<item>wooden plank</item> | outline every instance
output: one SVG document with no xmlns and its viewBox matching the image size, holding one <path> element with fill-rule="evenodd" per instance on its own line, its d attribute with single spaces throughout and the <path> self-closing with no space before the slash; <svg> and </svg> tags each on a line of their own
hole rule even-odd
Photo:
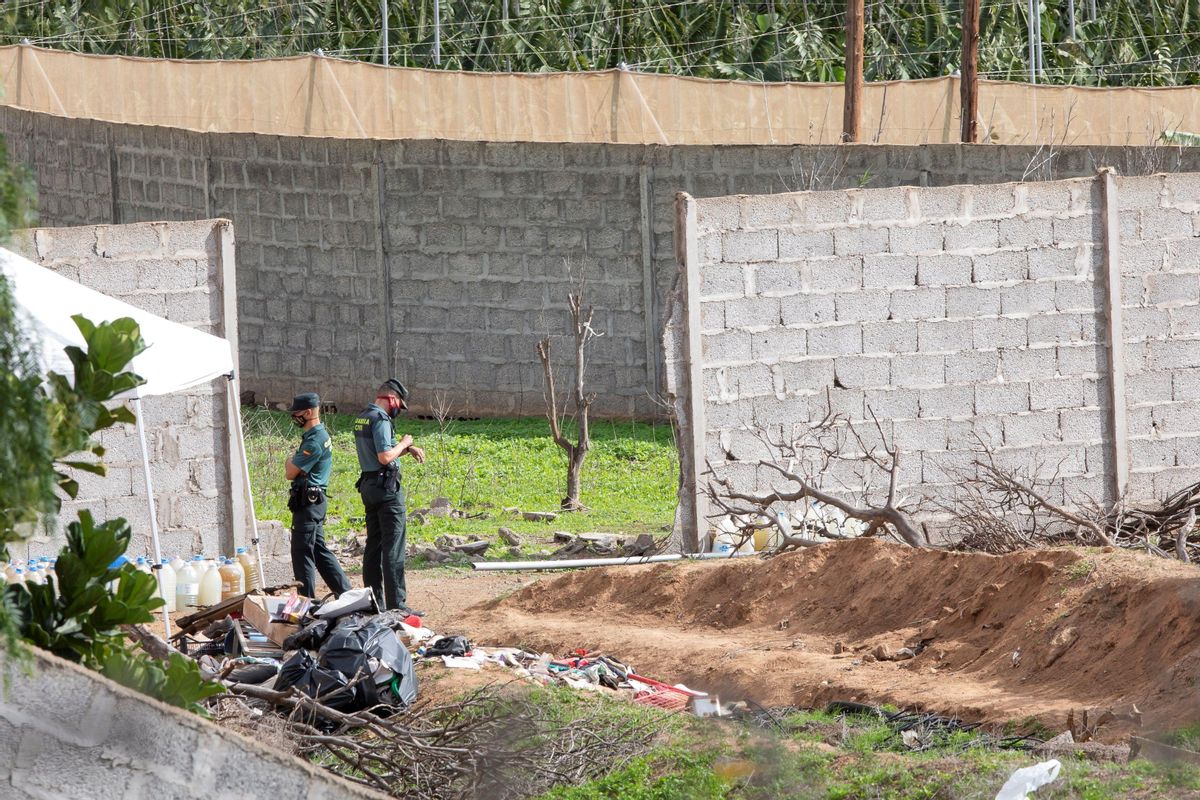
<svg viewBox="0 0 1200 800">
<path fill-rule="evenodd" d="M 862 110 L 864 43 L 864 0 L 848 0 L 846 15 L 845 82 L 843 142 L 859 142 Z"/>
<path fill-rule="evenodd" d="M 978 143 L 978 56 L 980 0 L 964 0 L 962 21 L 961 96 L 961 137 L 963 143 Z"/>
</svg>

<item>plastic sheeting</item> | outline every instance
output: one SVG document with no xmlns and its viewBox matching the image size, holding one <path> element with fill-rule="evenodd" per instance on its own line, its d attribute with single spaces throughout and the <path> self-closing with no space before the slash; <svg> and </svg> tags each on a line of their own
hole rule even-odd
<svg viewBox="0 0 1200 800">
<path fill-rule="evenodd" d="M 459 72 L 397 68 L 312 56 L 246 61 L 175 61 L 87 55 L 16 45 L 0 48 L 3 104 L 59 116 L 202 131 L 367 139 L 452 139 L 456 140 L 658 144 L 826 144 L 840 141 L 843 91 L 842 84 L 754 83 L 710 80 L 619 71 L 533 74 Z M 1064 87 L 981 81 L 979 105 L 981 141 L 1010 144 L 1142 145 L 1155 143 L 1164 131 L 1200 128 L 1200 89 L 1192 86 L 1154 89 Z M 863 141 L 893 144 L 947 143 L 960 141 L 958 78 L 947 78 L 866 84 L 863 95 Z"/>
<path fill-rule="evenodd" d="M 37 342 L 43 372 L 55 371 L 71 379 L 75 369 L 63 349 L 69 345 L 86 346 L 83 338 L 71 316 L 80 313 L 95 323 L 131 316 L 138 324 L 147 349 L 133 359 L 130 369 L 146 380 L 144 384 L 117 397 L 121 399 L 169 394 L 202 384 L 233 371 L 232 348 L 227 340 L 160 317 L 86 287 L 0 247 L 0 273 L 7 279 L 23 325 Z"/>
</svg>

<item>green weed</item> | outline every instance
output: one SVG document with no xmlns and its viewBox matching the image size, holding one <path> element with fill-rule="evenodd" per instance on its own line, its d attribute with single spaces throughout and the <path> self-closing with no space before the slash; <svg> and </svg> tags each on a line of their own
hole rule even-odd
<svg viewBox="0 0 1200 800">
<path fill-rule="evenodd" d="M 429 518 L 425 525 L 414 522 L 409 526 L 409 541 L 430 541 L 445 533 L 494 537 L 498 526 L 508 527 L 523 536 L 527 550 L 548 546 L 542 539 L 554 530 L 657 533 L 672 522 L 676 500 L 678 460 L 670 425 L 601 421 L 592 423 L 593 448 L 584 467 L 582 500 L 590 511 L 561 515 L 552 523 L 527 522 L 502 511 L 505 507 L 556 512 L 565 490 L 566 462 L 562 452 L 551 440 L 544 419 L 495 419 L 439 422 L 401 417 L 396 424 L 398 434 L 410 433 L 426 451 L 427 461 L 422 466 L 407 458 L 401 460 L 409 513 L 444 495 L 457 507 L 480 517 L 471 519 Z M 283 469 L 300 439 L 286 414 L 258 409 L 243 409 L 251 476 L 259 518 L 290 522 Z M 359 473 L 351 429 L 353 414 L 325 414 L 322 419 L 333 437 L 334 455 L 326 533 L 336 539 L 363 530 L 362 505 L 354 485 Z M 504 551 L 493 546 L 492 558 Z"/>
</svg>

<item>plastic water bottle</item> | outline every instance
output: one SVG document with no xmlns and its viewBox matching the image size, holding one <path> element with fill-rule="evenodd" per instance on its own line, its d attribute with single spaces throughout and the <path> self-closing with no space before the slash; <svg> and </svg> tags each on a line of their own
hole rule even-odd
<svg viewBox="0 0 1200 800">
<path fill-rule="evenodd" d="M 187 562 L 177 555 L 170 560 L 170 564 L 174 572 L 177 573 L 184 567 Z"/>
<path fill-rule="evenodd" d="M 8 583 L 13 584 L 20 584 L 25 582 L 25 574 L 23 569 L 18 567 L 13 569 L 12 575 L 8 578 Z"/>
<path fill-rule="evenodd" d="M 176 573 L 168 559 L 162 559 L 160 568 L 157 572 L 159 585 L 158 596 L 164 600 L 163 610 L 167 612 L 174 612 L 176 608 L 176 594 L 177 582 Z"/>
<path fill-rule="evenodd" d="M 135 566 L 138 571 L 148 574 L 150 574 L 151 570 L 144 556 L 138 556 L 136 559 Z"/>
<path fill-rule="evenodd" d="M 221 582 L 221 594 L 220 598 L 223 602 L 245 593 L 244 572 L 239 564 L 231 559 L 226 559 L 219 571 Z"/>
<path fill-rule="evenodd" d="M 236 551 L 236 558 L 244 570 L 246 591 L 252 591 L 262 588 L 262 581 L 258 565 L 254 558 L 245 547 L 239 547 Z"/>
</svg>

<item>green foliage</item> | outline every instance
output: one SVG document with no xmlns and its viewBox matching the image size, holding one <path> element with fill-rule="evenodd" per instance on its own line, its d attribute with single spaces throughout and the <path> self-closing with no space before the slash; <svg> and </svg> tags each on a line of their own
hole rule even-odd
<svg viewBox="0 0 1200 800">
<path fill-rule="evenodd" d="M 582 480 L 582 499 L 590 511 L 560 515 L 553 523 L 527 522 L 502 513 L 507 506 L 536 511 L 558 510 L 565 456 L 549 437 L 544 419 L 450 421 L 441 426 L 435 421 L 401 417 L 396 423 L 398 434 L 411 433 L 428 456 L 423 466 L 405 457 L 401 463 L 410 512 L 443 494 L 457 507 L 489 516 L 472 519 L 429 518 L 427 525 L 409 524 L 409 540 L 426 541 L 445 533 L 494 535 L 498 526 L 506 525 L 538 547 L 533 537 L 548 537 L 553 530 L 637 532 L 656 532 L 673 521 L 679 468 L 670 426 L 628 422 L 594 421 L 591 425 L 592 448 Z M 286 414 L 255 409 L 242 410 L 255 500 L 261 518 L 289 520 L 284 462 L 295 450 L 301 436 Z M 321 418 L 333 437 L 333 465 L 327 533 L 340 537 L 363 528 L 361 501 L 354 487 L 359 471 L 351 429 L 353 414 L 325 414 Z"/>
<path fill-rule="evenodd" d="M 22 636 L 29 642 L 62 657 L 99 670 L 115 650 L 124 647 L 120 625 L 153 622 L 152 611 L 164 602 L 155 596 L 156 582 L 154 576 L 138 571 L 130 563 L 114 569 L 108 566 L 126 551 L 131 537 L 131 530 L 123 518 L 97 524 L 85 509 L 67 529 L 67 543 L 58 556 L 55 567 L 56 581 L 44 584 L 11 584 L 4 589 L 11 608 L 15 610 Z"/>
<path fill-rule="evenodd" d="M 35 207 L 35 186 L 32 176 L 25 167 L 10 163 L 4 138 L 0 136 L 0 243 L 6 243 L 13 231 L 22 228 L 32 226 L 36 220 Z"/>
<path fill-rule="evenodd" d="M 440 4 L 440 65 L 434 64 L 435 31 L 432 0 L 389 0 L 389 64 L 471 71 L 577 71 L 614 68 L 624 63 L 641 71 L 760 81 L 842 81 L 845 3 L 828 0 L 775 0 L 771 2 L 697 2 L 685 0 L 443 0 Z M 9 42 L 27 37 L 39 44 L 87 52 L 175 58 L 245 58 L 292 55 L 317 51 L 348 58 L 379 61 L 381 45 L 379 3 L 362 0 L 299 0 L 287 3 L 251 3 L 244 0 L 184 0 L 170 4 L 148 0 L 69 0 L 69 2 L 8 3 L 0 13 Z M 1200 83 L 1200 19 L 1193 0 L 1096 0 L 1097 18 L 1089 18 L 1089 3 L 1077 0 L 1074 37 L 1068 22 L 1068 0 L 1040 2 L 1044 70 L 1038 82 L 1089 85 L 1171 85 Z M 906 3 L 867 3 L 864 62 L 867 80 L 901 80 L 949 75 L 959 67 L 961 2 L 922 0 Z M 980 69 L 983 77 L 1027 81 L 1027 5 L 1021 2 L 983 3 L 980 24 Z"/>
<path fill-rule="evenodd" d="M 74 381 L 51 372 L 46 390 L 34 349 L 25 341 L 6 282 L 0 278 L 0 449 L 0 457 L 8 468 L 0 485 L 0 547 L 27 534 L 38 520 L 48 521 L 60 506 L 57 490 L 73 498 L 79 487 L 66 468 L 103 475 L 103 448 L 92 435 L 116 424 L 136 422 L 127 407 L 106 405 L 112 398 L 143 383 L 140 377 L 123 369 L 145 346 L 136 323 L 129 317 L 97 325 L 78 315 L 73 318 L 87 346 L 65 348 L 74 368 Z M 128 549 L 132 533 L 125 519 L 96 523 L 89 511 L 81 511 L 78 520 L 67 527 L 66 544 L 56 559 L 54 581 L 44 584 L 10 584 L 0 590 L 0 636 L 5 656 L 30 664 L 24 641 L 101 672 L 127 686 L 187 709 L 200 710 L 199 701 L 224 689 L 203 679 L 193 661 L 174 654 L 165 665 L 127 647 L 120 626 L 151 622 L 164 600 L 156 597 L 157 579 L 126 564 L 117 569 L 109 566 Z M 0 179 L 0 215 L 6 214 L 6 196 Z M 74 453 L 89 454 L 97 460 L 80 461 Z"/>
<path fill-rule="evenodd" d="M 64 348 L 74 368 L 73 381 L 54 372 L 49 375 L 54 401 L 50 407 L 55 459 L 63 466 L 100 475 L 106 474 L 101 461 L 62 460 L 74 454 L 87 453 L 101 459 L 105 449 L 92 437 L 95 433 L 118 424 L 136 423 L 133 412 L 121 404 L 110 408 L 107 401 L 144 383 L 141 377 L 123 369 L 146 347 L 137 324 L 131 317 L 95 325 L 81 315 L 73 315 L 73 319 L 85 339 L 87 349 L 71 346 Z M 79 485 L 66 471 L 56 470 L 59 488 L 69 497 L 75 498 Z"/>
<path fill-rule="evenodd" d="M 101 671 L 109 678 L 123 685 L 168 703 L 204 715 L 208 713 L 200 703 L 203 699 L 225 692 L 221 684 L 204 680 L 195 661 L 179 653 L 171 653 L 167 664 L 148 658 L 143 654 L 124 650 L 116 650 L 109 655 Z"/>
<path fill-rule="evenodd" d="M 55 492 L 57 481 L 53 467 L 48 399 L 43 389 L 36 351 L 21 337 L 15 310 L 7 281 L 0 275 L 0 462 L 6 465 L 4 480 L 0 482 L 0 552 L 5 542 L 17 539 L 16 526 L 54 513 L 57 507 Z"/>
<path fill-rule="evenodd" d="M 166 665 L 128 648 L 120 626 L 153 622 L 153 612 L 165 602 L 156 596 L 157 578 L 126 563 L 115 569 L 109 566 L 128 549 L 132 533 L 125 520 L 119 519 L 97 524 L 86 509 L 68 528 L 66 545 L 58 555 L 55 566 L 55 581 L 44 584 L 12 584 L 4 588 L 4 604 L 24 640 L 57 655 L 99 671 L 119 683 L 172 704 L 200 712 L 199 701 L 224 690 L 220 685 L 204 681 L 195 662 L 175 653 Z"/>
<path fill-rule="evenodd" d="M 0 363 L 10 368 L 0 376 L 0 382 L 15 407 L 0 410 L 0 454 L 12 468 L 14 480 L 0 482 L 0 545 L 27 537 L 36 521 L 48 522 L 61 506 L 61 494 L 74 499 L 80 486 L 67 470 L 78 470 L 104 476 L 103 447 L 93 435 L 116 424 L 136 422 L 131 411 L 122 405 L 110 408 L 108 400 L 143 383 L 143 378 L 123 369 L 145 346 L 137 323 L 129 317 L 96 325 L 79 314 L 72 318 L 85 339 L 86 349 L 71 345 L 64 349 L 73 365 L 73 379 L 51 372 L 47 387 L 42 380 L 33 349 L 25 342 L 5 282 L 0 280 Z M 92 459 L 79 459 L 78 454 L 89 454 Z"/>
<path fill-rule="evenodd" d="M 711 768 L 712 756 L 697 755 L 672 749 L 668 752 L 639 758 L 626 767 L 597 780 L 578 786 L 560 787 L 543 796 L 544 800 L 722 800 L 730 795 L 731 786 L 716 775 Z"/>
</svg>

